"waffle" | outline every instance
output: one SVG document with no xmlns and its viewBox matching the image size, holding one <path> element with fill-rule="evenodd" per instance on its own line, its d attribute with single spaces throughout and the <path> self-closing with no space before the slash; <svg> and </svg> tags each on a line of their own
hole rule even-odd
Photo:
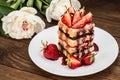
<svg viewBox="0 0 120 80">
<path fill-rule="evenodd" d="M 59 27 L 58 32 L 58 39 L 59 51 L 61 52 L 66 56 L 70 54 L 71 54 L 77 57 L 81 57 L 83 53 L 84 54 L 88 54 L 89 52 L 93 52 L 94 50 L 94 45 L 93 41 L 94 37 L 94 30 L 93 30 L 95 26 L 95 25 L 94 23 L 90 23 L 86 24 L 83 28 L 78 29 L 74 29 L 70 28 L 61 21 L 59 21 L 58 24 Z"/>
<path fill-rule="evenodd" d="M 58 44 L 59 50 L 64 56 L 73 55 L 76 57 L 81 58 L 83 56 L 87 55 L 89 53 L 94 52 L 95 49 L 94 44 L 94 30 L 95 24 L 89 19 L 92 19 L 92 13 L 88 13 L 88 15 L 84 17 L 84 15 L 82 19 L 81 18 L 81 23 L 79 24 L 82 24 L 82 21 L 85 21 L 85 18 L 86 20 L 87 23 L 83 23 L 85 24 L 80 27 L 78 26 L 80 28 L 73 28 L 74 25 L 65 24 L 66 22 L 63 23 L 64 20 L 62 22 L 62 18 L 58 23 Z M 68 19 L 64 19 L 66 20 L 70 19 L 69 18 L 67 14 L 67 16 L 65 15 L 64 17 L 68 17 Z M 76 22 L 75 26 L 77 24 Z M 85 17 L 90 17 L 88 18 Z M 80 21 L 79 19 L 78 22 Z M 70 15 L 72 15 L 71 13 Z M 90 20 L 87 20 L 88 19 Z"/>
</svg>

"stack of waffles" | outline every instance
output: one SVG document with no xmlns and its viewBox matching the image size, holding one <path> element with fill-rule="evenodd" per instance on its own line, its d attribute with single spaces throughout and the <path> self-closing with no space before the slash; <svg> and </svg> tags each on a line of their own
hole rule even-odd
<svg viewBox="0 0 120 80">
<path fill-rule="evenodd" d="M 93 39 L 94 41 L 94 29 L 95 25 L 92 20 L 92 13 L 90 12 L 86 14 L 84 8 L 79 10 L 75 10 L 72 8 L 68 8 L 68 9 L 64 15 L 63 15 L 61 19 L 58 23 L 59 28 L 58 31 L 58 42 L 59 50 L 63 55 L 67 57 L 68 55 L 72 55 L 80 59 L 81 58 L 86 55 L 95 51 L 95 49 L 94 44 L 95 46 Z"/>
</svg>

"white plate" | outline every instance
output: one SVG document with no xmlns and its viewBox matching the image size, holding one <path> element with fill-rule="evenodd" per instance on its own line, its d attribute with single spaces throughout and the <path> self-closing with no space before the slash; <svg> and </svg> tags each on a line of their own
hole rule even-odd
<svg viewBox="0 0 120 80">
<path fill-rule="evenodd" d="M 57 45 L 58 41 L 57 31 L 58 27 L 59 26 L 55 26 L 44 30 L 35 36 L 31 41 L 29 45 L 29 55 L 33 62 L 40 68 L 50 73 L 55 74 L 61 76 L 74 77 L 79 76 L 83 76 L 93 74 L 101 71 L 107 68 L 108 67 L 114 62 L 118 55 L 118 45 L 115 39 L 107 32 L 99 28 L 95 27 L 95 37 L 94 41 L 99 47 L 99 51 L 95 58 L 95 62 L 92 65 L 79 67 L 80 68 L 72 69 L 68 68 L 68 66 L 65 66 L 61 65 L 61 58 L 60 58 L 56 61 L 52 61 L 47 59 L 43 57 L 43 53 L 41 51 L 42 43 L 41 45 L 41 40 L 48 41 L 48 43 L 53 43 Z"/>
</svg>

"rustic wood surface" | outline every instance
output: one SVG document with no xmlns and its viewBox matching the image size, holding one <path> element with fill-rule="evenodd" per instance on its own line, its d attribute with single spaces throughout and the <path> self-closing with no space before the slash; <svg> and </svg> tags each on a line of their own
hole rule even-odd
<svg viewBox="0 0 120 80">
<path fill-rule="evenodd" d="M 71 77 L 73 78 L 67 77 L 63 77 L 54 75 L 42 70 L 43 69 L 38 68 L 31 60 L 28 54 L 28 49 L 29 43 L 31 40 L 32 39 L 20 40 L 16 40 L 6 37 L 5 36 L 0 34 L 0 80 L 54 80 L 52 79 L 57 80 L 120 80 L 120 53 L 118 56 L 116 60 L 111 66 L 104 70 L 98 73 L 92 75 L 81 77 Z M 120 45 L 120 0 L 80 0 L 83 7 L 84 6 L 85 6 L 87 11 L 91 11 L 93 13 L 94 17 L 94 21 L 96 24 L 96 26 L 105 30 L 115 37 L 114 38 L 117 40 L 119 47 Z M 44 16 L 40 15 L 46 23 L 46 28 L 51 27 L 49 26 L 57 25 L 57 23 L 58 22 L 54 21 L 51 23 L 47 23 L 47 22 Z M 108 54 L 110 53 L 105 53 Z"/>
</svg>

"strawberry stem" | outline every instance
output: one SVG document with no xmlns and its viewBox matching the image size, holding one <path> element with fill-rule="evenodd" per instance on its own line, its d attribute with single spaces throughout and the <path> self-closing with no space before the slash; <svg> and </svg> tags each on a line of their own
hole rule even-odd
<svg viewBox="0 0 120 80">
<path fill-rule="evenodd" d="M 48 45 L 48 42 L 46 40 L 46 45 Z"/>
<path fill-rule="evenodd" d="M 97 55 L 97 52 L 93 52 L 94 55 Z"/>
<path fill-rule="evenodd" d="M 43 49 L 47 47 L 48 43 L 46 40 L 45 44 L 42 39 L 41 42 L 42 46 L 43 44 Z"/>
<path fill-rule="evenodd" d="M 42 45 L 45 46 L 44 42 L 43 41 L 42 39 L 41 41 Z"/>
<path fill-rule="evenodd" d="M 90 63 L 92 63 L 93 62 L 95 58 L 94 55 L 90 58 Z"/>
<path fill-rule="evenodd" d="M 68 55 L 66 61 L 68 66 L 69 64 L 70 66 L 70 56 Z"/>
</svg>

